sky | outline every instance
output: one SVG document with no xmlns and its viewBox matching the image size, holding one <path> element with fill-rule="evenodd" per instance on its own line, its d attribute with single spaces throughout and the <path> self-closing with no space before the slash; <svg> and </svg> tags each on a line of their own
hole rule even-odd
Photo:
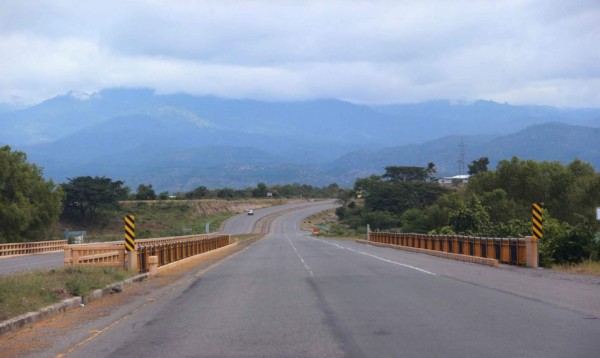
<svg viewBox="0 0 600 358">
<path fill-rule="evenodd" d="M 366 104 L 409 103 L 443 99 L 464 102 L 482 99 L 515 104 L 535 104 L 562 107 L 600 107 L 600 1 L 557 0 L 521 1 L 436 1 L 430 0 L 398 1 L 180 1 L 176 0 L 88 1 L 20 1 L 0 0 L 0 104 L 30 105 L 73 90 L 89 93 L 112 87 L 151 88 L 160 93 L 184 92 L 189 94 L 277 101 L 289 101 L 331 98 Z"/>
</svg>

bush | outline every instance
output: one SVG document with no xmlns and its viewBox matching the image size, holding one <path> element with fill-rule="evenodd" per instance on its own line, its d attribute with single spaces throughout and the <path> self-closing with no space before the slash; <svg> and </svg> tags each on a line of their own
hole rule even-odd
<svg viewBox="0 0 600 358">
<path fill-rule="evenodd" d="M 592 258 L 599 253 L 593 249 L 598 247 L 594 235 L 593 228 L 585 225 L 572 226 L 564 222 L 560 223 L 555 219 L 547 219 L 544 224 L 544 233 L 543 238 L 539 244 L 539 258 L 541 266 L 548 267 L 554 264 L 573 263 L 577 263 L 581 262 L 587 258 Z"/>
</svg>

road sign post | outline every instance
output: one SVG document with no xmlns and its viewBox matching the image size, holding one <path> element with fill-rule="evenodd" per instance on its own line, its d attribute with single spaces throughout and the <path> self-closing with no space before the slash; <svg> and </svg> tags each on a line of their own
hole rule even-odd
<svg viewBox="0 0 600 358">
<path fill-rule="evenodd" d="M 532 227 L 533 239 L 536 240 L 542 239 L 543 233 L 543 214 L 541 205 L 537 203 L 532 203 Z"/>
<path fill-rule="evenodd" d="M 125 235 L 125 249 L 127 256 L 125 265 L 127 269 L 132 270 L 137 270 L 138 268 L 136 251 L 135 250 L 135 217 L 132 213 L 124 217 L 125 227 L 124 225 Z"/>
</svg>

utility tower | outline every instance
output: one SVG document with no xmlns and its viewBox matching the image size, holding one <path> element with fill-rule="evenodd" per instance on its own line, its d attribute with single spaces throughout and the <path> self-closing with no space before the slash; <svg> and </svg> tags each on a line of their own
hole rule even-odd
<svg viewBox="0 0 600 358">
<path fill-rule="evenodd" d="M 466 174 L 465 169 L 465 145 L 463 139 L 461 139 L 461 142 L 459 146 L 459 150 L 458 169 L 458 174 L 461 175 Z"/>
</svg>

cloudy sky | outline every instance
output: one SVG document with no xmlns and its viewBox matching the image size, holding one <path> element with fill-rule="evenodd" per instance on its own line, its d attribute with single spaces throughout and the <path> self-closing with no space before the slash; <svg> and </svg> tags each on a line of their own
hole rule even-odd
<svg viewBox="0 0 600 358">
<path fill-rule="evenodd" d="M 108 1 L 19 1 L 1 0 L 0 5 L 0 103 L 32 104 L 72 90 L 90 92 L 109 87 L 150 87 L 160 93 L 183 92 L 199 95 L 209 94 L 226 97 L 271 100 L 298 100 L 320 98 L 336 98 L 359 103 L 402 103 L 441 99 L 464 101 L 486 99 L 517 104 L 541 104 L 565 107 L 600 107 L 600 1 L 555 0 L 533 1 L 432 1 L 426 0 L 404 1 L 178 1 L 172 0 Z"/>
</svg>

